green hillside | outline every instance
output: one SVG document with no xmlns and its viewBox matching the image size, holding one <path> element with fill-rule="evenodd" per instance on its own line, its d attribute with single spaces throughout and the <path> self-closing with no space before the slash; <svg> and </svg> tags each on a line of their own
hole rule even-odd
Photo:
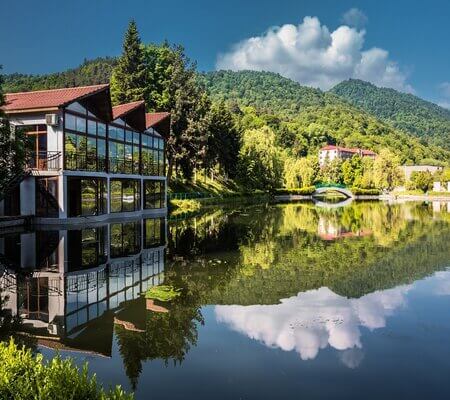
<svg viewBox="0 0 450 400">
<path fill-rule="evenodd" d="M 425 163 L 448 163 L 450 159 L 450 112 L 442 108 L 411 95 L 403 94 L 390 89 L 381 89 L 362 81 L 346 81 L 327 92 L 305 86 L 274 73 L 250 71 L 216 71 L 199 74 L 199 79 L 204 85 L 213 101 L 223 101 L 232 105 L 236 112 L 244 113 L 244 129 L 268 125 L 276 132 L 279 144 L 297 156 L 316 154 L 317 149 L 325 143 L 335 143 L 340 145 L 365 147 L 378 151 L 384 147 L 388 147 L 400 156 L 402 162 Z M 86 61 L 78 67 L 63 72 L 45 75 L 31 75 L 15 74 L 5 75 L 4 92 L 12 92 L 107 83 L 116 60 L 112 58 L 99 58 L 90 61 Z"/>
<path fill-rule="evenodd" d="M 12 92 L 17 92 L 49 89 L 65 87 L 85 86 L 103 83 L 108 83 L 113 68 L 116 62 L 114 58 L 98 58 L 93 60 L 85 60 L 79 67 L 56 73 L 43 75 L 38 75 L 14 74 L 4 75 L 4 81 L 3 90 L 5 93 Z"/>
<path fill-rule="evenodd" d="M 269 72 L 243 71 L 216 71 L 203 74 L 201 78 L 213 99 L 220 101 L 237 101 L 240 106 L 251 106 L 260 110 L 278 114 L 279 115 L 295 115 L 307 106 L 325 106 L 325 104 L 330 102 L 328 98 L 321 90 L 308 87 L 302 86 L 296 82 L 277 74 Z M 333 96 L 331 103 L 341 102 Z"/>
<path fill-rule="evenodd" d="M 428 102 L 413 95 L 399 92 L 393 89 L 385 88 L 380 88 L 370 83 L 364 81 L 351 79 L 342 82 L 333 88 L 331 92 L 383 120 L 390 123 L 395 127 L 406 131 L 416 136 L 423 138 L 429 138 L 432 143 L 440 145 L 450 149 L 450 111 L 430 102 Z"/>
<path fill-rule="evenodd" d="M 323 143 L 336 143 L 341 145 L 366 147 L 377 151 L 386 146 L 400 155 L 402 162 L 427 163 L 436 161 L 447 162 L 450 158 L 450 152 L 439 146 L 428 144 L 380 119 L 332 93 L 303 86 L 278 74 L 266 72 L 244 71 L 218 71 L 202 74 L 200 78 L 213 100 L 230 102 L 241 107 L 251 106 L 256 109 L 259 117 L 270 124 L 278 133 L 282 144 L 296 155 L 304 155 L 315 152 Z"/>
</svg>

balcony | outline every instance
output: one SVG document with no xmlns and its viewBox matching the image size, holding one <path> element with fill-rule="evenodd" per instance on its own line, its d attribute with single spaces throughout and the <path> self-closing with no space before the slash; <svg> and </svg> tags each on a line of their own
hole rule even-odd
<svg viewBox="0 0 450 400">
<path fill-rule="evenodd" d="M 44 171 L 58 171 L 62 169 L 62 161 L 61 152 L 55 151 L 40 151 L 31 153 L 30 157 L 27 163 L 27 167 L 31 170 Z"/>
<path fill-rule="evenodd" d="M 95 155 L 87 155 L 83 153 L 70 153 L 66 154 L 65 161 L 65 169 L 69 170 L 78 171 L 106 172 L 106 159 L 103 157 L 98 157 Z"/>
</svg>

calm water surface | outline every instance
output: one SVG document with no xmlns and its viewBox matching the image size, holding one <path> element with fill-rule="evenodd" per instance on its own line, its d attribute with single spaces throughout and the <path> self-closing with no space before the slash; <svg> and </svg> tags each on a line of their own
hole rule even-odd
<svg viewBox="0 0 450 400">
<path fill-rule="evenodd" d="M 311 399 L 450 398 L 450 203 L 414 203 L 390 205 L 379 203 L 355 203 L 344 208 L 328 209 L 305 204 L 265 205 L 211 210 L 194 218 L 180 221 L 159 219 L 57 231 L 49 230 L 10 234 L 0 238 L 0 251 L 6 272 L 2 278 L 2 296 L 8 295 L 7 310 L 24 318 L 22 327 L 32 333 L 38 351 L 51 358 L 57 349 L 80 364 L 87 361 L 103 385 L 120 384 L 135 393 L 137 399 Z M 181 297 L 169 303 L 151 303 L 141 295 L 147 288 L 162 283 L 181 289 Z"/>
</svg>

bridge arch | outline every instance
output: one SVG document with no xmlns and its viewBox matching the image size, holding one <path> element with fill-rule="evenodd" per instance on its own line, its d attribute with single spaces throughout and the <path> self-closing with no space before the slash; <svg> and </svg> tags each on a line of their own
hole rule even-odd
<svg viewBox="0 0 450 400">
<path fill-rule="evenodd" d="M 348 199 L 353 199 L 354 197 L 353 193 L 347 188 L 343 186 L 339 185 L 326 185 L 322 186 L 316 186 L 316 188 L 312 195 L 313 197 L 322 194 L 332 191 L 337 192 L 343 195 Z"/>
</svg>

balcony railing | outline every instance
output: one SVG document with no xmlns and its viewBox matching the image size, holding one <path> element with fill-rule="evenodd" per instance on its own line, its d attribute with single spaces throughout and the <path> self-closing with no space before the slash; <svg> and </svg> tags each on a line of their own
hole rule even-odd
<svg viewBox="0 0 450 400">
<path fill-rule="evenodd" d="M 69 153 L 65 155 L 65 169 L 69 170 L 88 171 L 95 171 L 106 172 L 106 159 L 93 155 L 89 155 L 77 153 Z"/>
<path fill-rule="evenodd" d="M 41 151 L 37 152 L 32 152 L 27 164 L 28 168 L 33 170 L 46 171 L 56 171 L 62 169 L 61 158 L 61 152 L 55 151 Z"/>
<path fill-rule="evenodd" d="M 115 157 L 108 157 L 108 159 L 101 157 L 100 158 L 93 155 L 89 155 L 77 153 L 66 153 L 65 158 L 65 169 L 68 170 L 108 172 L 118 174 L 127 174 L 164 176 L 164 166 L 154 162 L 142 163 L 141 169 L 139 160 L 132 160 Z"/>
</svg>

